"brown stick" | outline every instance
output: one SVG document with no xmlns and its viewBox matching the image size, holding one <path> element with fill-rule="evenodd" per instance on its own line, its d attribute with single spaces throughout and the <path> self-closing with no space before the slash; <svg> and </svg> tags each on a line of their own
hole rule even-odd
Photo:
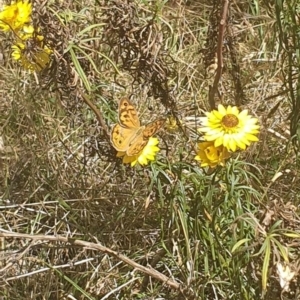
<svg viewBox="0 0 300 300">
<path fill-rule="evenodd" d="M 164 283 L 172 288 L 179 290 L 180 286 L 178 283 L 152 268 L 146 267 L 143 266 L 130 259 L 126 256 L 119 253 L 98 243 L 94 243 L 88 242 L 82 240 L 78 240 L 71 238 L 67 238 L 62 236 L 40 235 L 35 235 L 16 233 L 7 231 L 0 229 L 0 237 L 7 238 L 19 238 L 35 240 L 42 240 L 47 241 L 62 242 L 77 246 L 83 247 L 88 249 L 100 251 L 108 254 L 115 257 L 120 260 L 134 268 Z"/>
<path fill-rule="evenodd" d="M 80 94 L 84 101 L 92 110 L 95 114 L 99 122 L 105 133 L 108 140 L 109 142 L 110 138 L 110 134 L 105 122 L 102 116 L 102 115 L 96 106 L 89 100 L 88 96 L 83 93 L 78 89 L 79 94 Z"/>
<path fill-rule="evenodd" d="M 223 3 L 223 8 L 222 15 L 219 26 L 219 32 L 217 50 L 217 66 L 216 75 L 214 79 L 214 82 L 212 88 L 210 85 L 209 94 L 209 102 L 211 110 L 215 109 L 217 107 L 216 106 L 214 98 L 216 93 L 218 89 L 218 85 L 222 74 L 223 64 L 223 57 L 222 53 L 223 45 L 224 34 L 227 17 L 228 8 L 229 2 L 229 0 L 224 0 Z"/>
</svg>

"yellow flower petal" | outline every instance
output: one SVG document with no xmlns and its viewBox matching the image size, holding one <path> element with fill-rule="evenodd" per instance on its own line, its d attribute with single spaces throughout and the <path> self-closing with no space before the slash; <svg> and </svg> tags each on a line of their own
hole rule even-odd
<svg viewBox="0 0 300 300">
<path fill-rule="evenodd" d="M 220 116 L 224 116 L 227 112 L 225 108 L 222 104 L 219 104 L 218 107 L 218 112 L 222 115 Z"/>
<path fill-rule="evenodd" d="M 147 144 L 144 148 L 139 154 L 132 156 L 127 156 L 126 152 L 120 152 L 120 150 L 117 154 L 117 157 L 123 157 L 123 162 L 124 164 L 128 164 L 130 163 L 132 167 L 136 165 L 138 163 L 143 166 L 147 165 L 149 162 L 155 160 L 156 154 L 160 149 L 157 146 L 159 142 L 157 138 L 150 137 L 150 138 Z"/>
<path fill-rule="evenodd" d="M 34 27 L 31 25 L 24 25 L 22 29 L 23 29 L 24 33 L 29 34 L 33 34 L 34 32 Z"/>
<path fill-rule="evenodd" d="M 31 17 L 32 7 L 31 3 L 28 2 L 30 1 L 24 1 L 18 0 L 20 1 L 14 2 L 13 1 L 11 5 L 4 6 L 4 8 L 0 13 L 0 30 L 5 31 L 13 30 L 17 31 L 23 28 L 23 26 L 31 22 Z"/>
</svg>

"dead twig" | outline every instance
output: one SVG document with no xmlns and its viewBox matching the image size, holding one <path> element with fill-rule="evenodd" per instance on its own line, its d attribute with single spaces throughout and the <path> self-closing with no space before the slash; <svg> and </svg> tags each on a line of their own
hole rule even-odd
<svg viewBox="0 0 300 300">
<path fill-rule="evenodd" d="M 216 107 L 214 97 L 218 89 L 218 85 L 222 74 L 223 66 L 223 54 L 222 56 L 223 44 L 224 34 L 227 17 L 228 8 L 229 2 L 228 0 L 224 0 L 223 10 L 221 19 L 219 25 L 218 45 L 217 46 L 217 67 L 216 74 L 214 80 L 213 86 L 211 87 L 210 85 L 209 96 L 209 102 L 211 110 L 215 109 Z"/>
<path fill-rule="evenodd" d="M 41 235 L 34 235 L 18 233 L 11 232 L 0 229 L 0 237 L 7 238 L 19 238 L 35 240 L 46 241 L 61 242 L 70 244 L 74 246 L 78 246 L 86 248 L 92 250 L 100 251 L 108 254 L 115 257 L 123 262 L 128 265 L 162 282 L 163 282 L 170 287 L 179 291 L 180 287 L 179 283 L 178 283 L 152 268 L 142 266 L 129 258 L 128 257 L 99 244 L 100 243 L 93 243 L 81 240 L 78 240 L 71 238 L 61 236 Z"/>
<path fill-rule="evenodd" d="M 95 114 L 100 124 L 104 131 L 108 141 L 110 141 L 110 134 L 108 129 L 105 123 L 100 111 L 98 109 L 90 100 L 87 95 L 86 95 L 79 90 L 78 91 L 84 101 L 92 110 Z"/>
</svg>

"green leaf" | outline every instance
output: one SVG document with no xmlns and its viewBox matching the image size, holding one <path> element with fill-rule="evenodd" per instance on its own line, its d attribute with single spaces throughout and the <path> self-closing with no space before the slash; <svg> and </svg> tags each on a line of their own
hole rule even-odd
<svg viewBox="0 0 300 300">
<path fill-rule="evenodd" d="M 269 265 L 271 249 L 271 247 L 269 239 L 266 239 L 264 243 L 265 245 L 265 254 L 263 263 L 262 274 L 262 289 L 266 291 L 267 283 L 268 269 Z"/>
<path fill-rule="evenodd" d="M 288 253 L 287 249 L 277 240 L 275 239 L 273 240 L 274 242 L 277 246 L 278 247 L 281 254 L 285 261 L 288 262 Z"/>
<path fill-rule="evenodd" d="M 233 247 L 231 251 L 232 254 L 235 250 L 236 250 L 242 245 L 248 242 L 249 241 L 251 240 L 247 238 L 246 238 L 244 239 L 243 239 L 237 242 Z"/>
<path fill-rule="evenodd" d="M 74 44 L 73 47 L 70 47 L 69 50 L 73 62 L 76 70 L 79 76 L 83 82 L 85 86 L 85 88 L 89 91 L 91 91 L 91 89 L 89 81 L 84 72 L 84 71 L 81 66 L 74 51 L 74 46 L 75 48 Z"/>
<path fill-rule="evenodd" d="M 282 234 L 288 237 L 295 238 L 300 238 L 300 234 L 294 233 L 284 233 Z"/>
</svg>

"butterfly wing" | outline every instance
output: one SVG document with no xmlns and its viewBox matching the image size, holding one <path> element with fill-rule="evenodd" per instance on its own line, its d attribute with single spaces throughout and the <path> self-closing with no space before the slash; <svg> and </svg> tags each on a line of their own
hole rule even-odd
<svg viewBox="0 0 300 300">
<path fill-rule="evenodd" d="M 121 126 L 129 128 L 138 128 L 142 125 L 140 125 L 140 121 L 136 110 L 132 103 L 126 98 L 122 98 L 119 103 L 119 122 Z"/>
<path fill-rule="evenodd" d="M 148 139 L 144 139 L 142 133 L 136 137 L 132 142 L 130 146 L 128 148 L 126 152 L 127 156 L 132 156 L 136 155 L 142 151 L 147 144 L 148 143 Z"/>
<path fill-rule="evenodd" d="M 146 125 L 144 131 L 143 130 L 143 135 L 144 139 L 148 139 L 161 129 L 162 127 L 165 123 L 166 119 L 162 118 L 160 118 Z"/>
<path fill-rule="evenodd" d="M 117 151 L 126 151 L 131 144 L 134 139 L 135 139 L 137 130 L 133 128 L 126 128 L 120 125 L 121 124 L 115 124 L 111 132 L 111 141 L 114 147 Z"/>
<path fill-rule="evenodd" d="M 155 134 L 164 124 L 166 120 L 162 118 L 154 121 L 141 128 L 136 133 L 134 138 L 130 143 L 126 153 L 128 156 L 132 156 L 136 155 L 143 150 L 143 149 L 147 144 L 149 140 L 149 138 Z"/>
</svg>

